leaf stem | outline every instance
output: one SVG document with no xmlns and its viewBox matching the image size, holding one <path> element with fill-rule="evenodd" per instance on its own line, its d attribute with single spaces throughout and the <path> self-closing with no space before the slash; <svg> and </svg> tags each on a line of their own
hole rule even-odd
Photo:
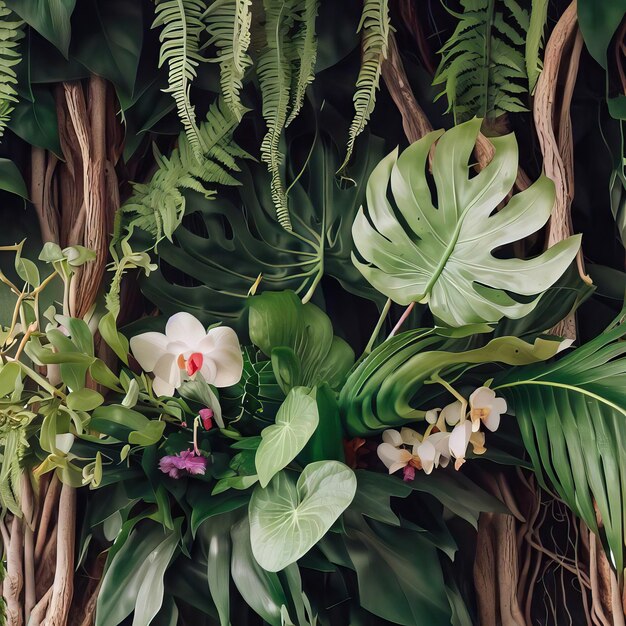
<svg viewBox="0 0 626 626">
<path fill-rule="evenodd" d="M 408 317 L 415 306 L 415 302 L 411 302 L 413 303 L 409 304 L 396 324 L 387 338 L 388 339 L 394 336 L 399 330 Z"/>
<path fill-rule="evenodd" d="M 366 356 L 371 353 L 375 341 L 378 336 L 386 318 L 389 311 L 392 303 L 391 298 L 388 298 L 382 310 L 376 325 L 370 338 L 363 352 L 363 356 Z"/>
</svg>

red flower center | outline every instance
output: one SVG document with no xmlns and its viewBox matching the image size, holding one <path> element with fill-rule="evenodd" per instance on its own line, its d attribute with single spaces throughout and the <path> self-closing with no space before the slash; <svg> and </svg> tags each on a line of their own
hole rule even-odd
<svg viewBox="0 0 626 626">
<path fill-rule="evenodd" d="M 188 375 L 192 376 L 198 371 L 202 368 L 203 362 L 203 357 L 202 353 L 197 353 L 197 352 L 190 355 L 189 359 L 185 360 L 184 356 L 182 354 L 178 356 L 177 363 L 180 369 L 185 369 Z"/>
<path fill-rule="evenodd" d="M 200 353 L 192 353 L 189 358 L 186 362 L 186 370 L 189 376 L 192 376 L 198 371 L 202 368 L 203 362 L 203 355 Z"/>
</svg>

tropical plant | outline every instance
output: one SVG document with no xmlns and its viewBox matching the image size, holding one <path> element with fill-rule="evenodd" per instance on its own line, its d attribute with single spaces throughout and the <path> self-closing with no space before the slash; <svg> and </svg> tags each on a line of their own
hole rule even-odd
<svg viewBox="0 0 626 626">
<path fill-rule="evenodd" d="M 395 152 L 380 162 L 368 181 L 368 215 L 361 210 L 354 221 L 353 236 L 358 252 L 365 262 L 353 258 L 355 265 L 375 288 L 400 304 L 415 302 L 427 303 L 436 319 L 449 326 L 498 321 L 504 316 L 518 318 L 528 314 L 537 304 L 542 292 L 555 283 L 575 257 L 580 244 L 580 236 L 568 238 L 531 260 L 497 258 L 493 254 L 494 249 L 516 241 L 544 225 L 549 218 L 554 201 L 554 184 L 544 176 L 529 188 L 511 199 L 506 207 L 493 214 L 511 189 L 517 173 L 516 143 L 513 135 L 493 139 L 495 154 L 491 162 L 475 177 L 470 177 L 468 162 L 480 129 L 481 120 L 477 119 L 460 125 L 445 133 L 433 132 L 413 144 L 398 158 Z M 433 164 L 433 176 L 437 190 L 437 209 L 433 205 L 430 189 L 424 174 L 429 151 L 437 139 Z M 390 181 L 398 212 L 411 229 L 407 234 L 387 199 L 387 191 Z M 519 296 L 536 296 L 525 301 Z"/>
<path fill-rule="evenodd" d="M 548 3 L 544 0 L 397 1 L 253 0 L 5 0 L 0 3 L 0 96 L 2 231 L 0 238 L 0 623 L 11 624 L 271 626 L 460 626 L 623 623 L 625 465 L 621 424 L 626 413 L 623 117 L 626 99 L 625 9 L 617 2 Z M 448 97 L 448 112 L 437 100 L 438 88 Z"/>
</svg>

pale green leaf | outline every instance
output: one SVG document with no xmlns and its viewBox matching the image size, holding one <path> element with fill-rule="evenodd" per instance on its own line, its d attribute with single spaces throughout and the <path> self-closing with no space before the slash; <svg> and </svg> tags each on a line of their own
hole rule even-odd
<svg viewBox="0 0 626 626">
<path fill-rule="evenodd" d="M 274 477 L 267 488 L 256 487 L 249 504 L 250 538 L 255 559 L 265 569 L 273 573 L 283 569 L 301 557 L 321 539 L 354 498 L 357 482 L 353 471 L 343 464 L 336 461 L 320 461 L 307 465 L 296 483 L 288 472 L 282 471 Z"/>
</svg>

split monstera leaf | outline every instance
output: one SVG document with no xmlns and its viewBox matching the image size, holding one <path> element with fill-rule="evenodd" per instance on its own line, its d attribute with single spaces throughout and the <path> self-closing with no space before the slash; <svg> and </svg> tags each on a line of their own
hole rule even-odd
<svg viewBox="0 0 626 626">
<path fill-rule="evenodd" d="M 358 255 L 351 256 L 355 265 L 374 287 L 398 304 L 427 303 L 439 323 L 454 327 L 483 322 L 496 322 L 502 318 L 521 318 L 534 309 L 544 291 L 554 284 L 574 259 L 580 247 L 580 235 L 569 237 L 532 259 L 498 258 L 492 254 L 497 248 L 520 240 L 541 228 L 549 219 L 555 199 L 554 183 L 543 175 L 528 189 L 512 197 L 506 206 L 496 211 L 512 189 L 517 174 L 518 158 L 517 144 L 513 134 L 489 139 L 496 149 L 493 159 L 480 173 L 470 176 L 472 153 L 481 123 L 481 119 L 474 119 L 445 132 L 435 130 L 411 145 L 399 156 L 396 150 L 383 159 L 371 174 L 367 187 L 367 211 L 361 208 L 354 222 L 352 232 Z M 432 194 L 426 172 L 428 155 L 436 141 L 432 169 L 436 198 Z M 390 202 L 389 184 L 395 207 Z"/>
</svg>

